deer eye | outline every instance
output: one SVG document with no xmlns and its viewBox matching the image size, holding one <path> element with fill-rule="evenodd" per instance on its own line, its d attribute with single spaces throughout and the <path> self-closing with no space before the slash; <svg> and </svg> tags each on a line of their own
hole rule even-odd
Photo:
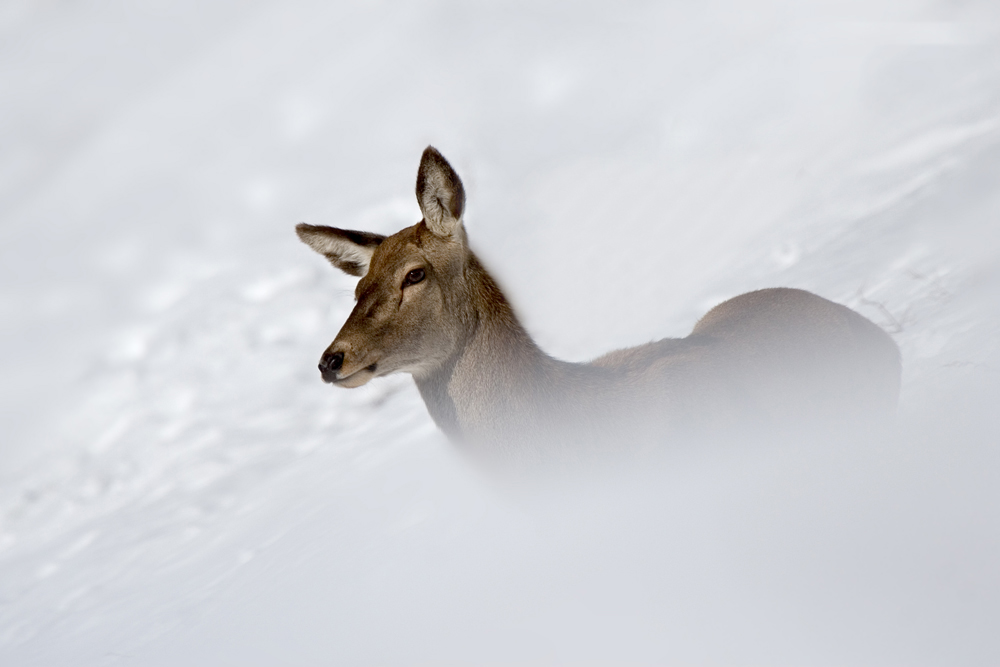
<svg viewBox="0 0 1000 667">
<path fill-rule="evenodd" d="M 425 277 L 425 270 L 422 268 L 418 268 L 410 271 L 406 276 L 403 282 L 403 287 L 415 284 L 421 282 Z"/>
</svg>

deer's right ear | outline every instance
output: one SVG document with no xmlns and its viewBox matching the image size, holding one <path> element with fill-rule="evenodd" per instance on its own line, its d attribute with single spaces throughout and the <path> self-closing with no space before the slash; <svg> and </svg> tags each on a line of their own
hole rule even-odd
<svg viewBox="0 0 1000 667">
<path fill-rule="evenodd" d="M 428 146 L 423 153 L 416 180 L 416 194 L 420 208 L 427 226 L 436 236 L 449 237 L 461 226 L 465 202 L 465 194 L 461 180 L 448 162 L 434 147 Z"/>
<path fill-rule="evenodd" d="M 296 226 L 296 233 L 302 241 L 316 251 L 324 256 L 336 267 L 351 275 L 361 277 L 367 273 L 372 256 L 376 248 L 386 237 L 378 234 L 346 230 L 325 226 L 318 226 L 301 223 Z"/>
</svg>

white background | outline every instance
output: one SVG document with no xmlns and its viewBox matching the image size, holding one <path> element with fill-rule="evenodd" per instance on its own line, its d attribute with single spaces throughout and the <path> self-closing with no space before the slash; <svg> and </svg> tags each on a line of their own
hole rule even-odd
<svg viewBox="0 0 1000 667">
<path fill-rule="evenodd" d="M 1000 348 L 1000 12 L 994 2 L 758 1 L 612 3 L 144 2 L 118 8 L 101 3 L 7 0 L 0 5 L 0 663 L 14 665 L 225 664 L 994 664 L 1000 661 Z M 572 361 L 665 336 L 684 336 L 709 306 L 764 285 L 802 287 L 852 307 L 893 333 L 905 361 L 898 436 L 877 447 L 679 450 L 658 469 L 506 488 L 465 462 L 434 428 L 409 377 L 388 378 L 349 392 L 322 384 L 315 364 L 351 309 L 353 283 L 296 240 L 292 226 L 301 221 L 389 233 L 420 219 L 412 189 L 421 150 L 436 145 L 464 177 L 470 240 L 545 350 Z"/>
</svg>

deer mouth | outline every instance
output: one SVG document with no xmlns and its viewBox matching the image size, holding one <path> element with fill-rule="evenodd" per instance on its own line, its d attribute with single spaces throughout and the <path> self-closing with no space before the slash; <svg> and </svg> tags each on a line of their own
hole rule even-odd
<svg viewBox="0 0 1000 667">
<path fill-rule="evenodd" d="M 331 384 L 341 387 L 348 388 L 354 388 L 359 387 L 365 384 L 375 377 L 378 364 L 374 363 L 348 374 L 338 373 L 334 377 L 324 376 L 324 380 Z"/>
</svg>

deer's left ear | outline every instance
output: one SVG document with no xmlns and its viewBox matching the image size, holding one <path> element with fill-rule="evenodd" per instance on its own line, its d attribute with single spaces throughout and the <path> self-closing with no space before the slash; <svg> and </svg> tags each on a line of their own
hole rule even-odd
<svg viewBox="0 0 1000 667">
<path fill-rule="evenodd" d="M 454 234 L 461 225 L 465 201 L 464 188 L 458 175 L 441 154 L 433 146 L 428 146 L 423 153 L 416 181 L 416 196 L 427 227 L 437 236 L 448 237 Z"/>
<path fill-rule="evenodd" d="M 346 230 L 325 226 L 318 226 L 301 223 L 296 226 L 296 231 L 299 238 L 317 252 L 325 256 L 334 266 L 351 275 L 361 277 L 367 273 L 372 256 L 376 248 L 387 237 L 374 233 Z"/>
</svg>

